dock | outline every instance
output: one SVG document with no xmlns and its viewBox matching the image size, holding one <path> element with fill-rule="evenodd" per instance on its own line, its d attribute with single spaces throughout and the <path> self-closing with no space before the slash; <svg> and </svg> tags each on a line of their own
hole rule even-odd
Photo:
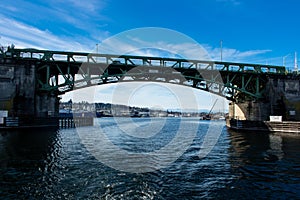
<svg viewBox="0 0 300 200">
<path fill-rule="evenodd" d="M 274 133 L 278 132 L 283 133 L 300 134 L 300 121 L 284 121 L 280 122 L 262 121 L 239 120 L 236 119 L 227 119 L 226 122 L 227 127 L 234 130 L 243 131 L 254 131 L 267 132 Z"/>
<path fill-rule="evenodd" d="M 62 117 L 40 118 L 34 118 L 14 117 L 4 117 L 6 118 L 2 118 L 2 122 L 0 125 L 0 130 L 11 130 L 32 129 L 56 129 L 73 128 L 85 126 L 93 126 L 94 122 L 94 121 L 93 117 Z"/>
</svg>

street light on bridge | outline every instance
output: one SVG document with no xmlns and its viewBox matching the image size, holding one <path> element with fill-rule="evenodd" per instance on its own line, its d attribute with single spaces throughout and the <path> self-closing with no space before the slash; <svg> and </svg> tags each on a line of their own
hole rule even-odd
<svg viewBox="0 0 300 200">
<path fill-rule="evenodd" d="M 286 54 L 288 55 L 283 56 L 283 66 L 285 66 L 285 64 L 286 58 L 291 54 Z"/>
<path fill-rule="evenodd" d="M 98 54 L 98 43 L 96 45 L 96 54 Z M 96 57 L 96 62 L 98 62 L 98 55 Z"/>
<path fill-rule="evenodd" d="M 298 67 L 297 56 L 297 52 L 295 52 L 294 65 L 294 71 L 297 72 L 298 72 Z"/>
<path fill-rule="evenodd" d="M 220 42 L 220 53 L 221 63 L 222 61 L 222 56 L 223 58 L 222 52 L 223 48 L 222 50 L 223 46 L 223 43 L 222 45 L 223 41 L 222 39 Z"/>
</svg>

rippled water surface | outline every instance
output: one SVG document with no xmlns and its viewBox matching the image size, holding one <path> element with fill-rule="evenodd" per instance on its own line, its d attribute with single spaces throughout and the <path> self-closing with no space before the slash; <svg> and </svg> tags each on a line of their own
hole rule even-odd
<svg viewBox="0 0 300 200">
<path fill-rule="evenodd" d="M 300 136 L 292 136 L 250 132 L 246 133 L 240 133 L 229 131 L 225 128 L 225 122 L 204 121 L 188 118 L 176 118 L 148 119 L 144 118 L 126 119 L 101 118 L 96 120 L 95 127 L 86 127 L 77 129 L 67 129 L 56 131 L 1 132 L 0 139 L 0 199 L 198 199 L 202 198 L 213 199 L 293 199 L 300 198 Z M 209 145 L 218 136 L 215 145 L 206 157 L 200 158 L 199 153 L 209 147 L 202 145 L 209 130 L 217 131 L 219 126 L 223 127 L 220 134 L 215 133 L 208 137 Z M 115 147 L 128 154 L 114 153 Z M 174 162 L 170 162 L 175 156 L 179 158 Z M 110 146 L 102 141 L 111 141 Z M 125 155 L 131 156 L 135 159 L 128 159 Z M 149 172 L 141 173 L 146 168 Z M 113 165 L 119 166 L 118 171 Z M 137 170 L 136 173 L 127 170 Z"/>
</svg>

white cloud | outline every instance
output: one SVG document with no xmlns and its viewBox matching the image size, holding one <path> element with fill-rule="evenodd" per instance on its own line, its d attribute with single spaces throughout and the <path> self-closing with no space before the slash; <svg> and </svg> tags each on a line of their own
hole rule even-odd
<svg viewBox="0 0 300 200">
<path fill-rule="evenodd" d="M 15 12 L 19 10 L 17 8 L 13 6 L 5 5 L 0 4 L 0 8 L 3 10 L 7 10 L 13 12 Z"/>
<path fill-rule="evenodd" d="M 210 60 L 208 53 L 196 41 L 189 37 L 181 33 L 168 29 L 152 27 L 142 28 L 134 29 L 117 34 L 103 41 L 100 45 L 101 53 L 121 54 L 122 55 L 126 54 L 143 55 L 159 57 L 177 57 L 189 59 Z"/>
<path fill-rule="evenodd" d="M 73 0 L 66 0 L 68 1 L 64 1 L 64 3 L 69 4 L 78 9 L 81 10 L 85 11 L 87 13 L 91 13 L 95 14 L 104 8 L 106 3 L 104 0 L 98 1 L 100 0 L 87 0 L 83 1 Z"/>
<path fill-rule="evenodd" d="M 102 28 L 108 25 L 107 24 L 109 20 L 108 16 L 103 15 L 103 10 L 106 6 L 108 0 L 99 1 L 95 0 L 80 1 L 70 0 L 63 1 L 59 0 L 47 1 L 40 4 L 32 2 L 17 0 L 13 1 L 5 2 L 0 3 L 1 12 L 0 17 L 4 20 L 11 24 L 5 24 L 5 32 L 3 27 L 0 29 L 2 38 L 3 39 L 5 35 L 9 43 L 16 41 L 21 44 L 30 44 L 30 46 L 42 47 L 48 49 L 56 46 L 60 47 L 60 42 L 56 45 L 47 45 L 47 48 L 40 44 L 40 40 L 33 38 L 33 42 L 25 38 L 20 41 L 20 33 L 24 37 L 32 35 L 39 37 L 39 35 L 30 33 L 33 28 L 35 33 L 38 30 L 42 31 L 41 36 L 50 36 L 43 33 L 51 33 L 51 39 L 55 36 L 59 38 L 62 41 L 66 40 L 68 42 L 67 47 L 72 43 L 76 42 L 93 44 L 93 48 L 98 41 L 107 38 L 110 33 Z M 19 26 L 21 25 L 27 26 L 25 28 Z M 78 48 L 67 48 L 76 50 Z M 36 42 L 38 44 L 31 44 Z M 42 42 L 43 45 L 46 42 Z M 78 44 L 73 45 L 77 46 Z"/>
<path fill-rule="evenodd" d="M 177 57 L 189 59 L 206 60 L 220 60 L 221 48 L 215 48 L 210 45 L 204 44 L 202 45 L 195 42 L 188 41 L 188 42 L 179 43 L 164 41 L 151 41 L 143 40 L 139 38 L 135 37 L 111 37 L 100 44 L 101 53 L 122 54 L 130 54 L 147 56 L 160 57 Z M 250 63 L 253 61 L 255 62 L 261 60 L 261 56 L 272 51 L 268 49 L 241 51 L 237 49 L 229 48 L 222 48 L 222 55 L 223 61 L 234 62 L 246 62 Z M 271 57 L 269 60 L 272 61 Z"/>
<path fill-rule="evenodd" d="M 99 46 L 99 53 L 124 54 L 129 54 L 149 56 L 160 57 L 179 57 L 188 59 L 209 60 L 220 60 L 220 48 L 214 48 L 211 46 L 206 44 L 202 45 L 187 36 L 183 37 L 182 34 L 172 30 L 156 28 L 135 29 L 118 34 L 103 41 Z M 52 33 L 48 30 L 41 30 L 37 28 L 0 15 L 0 28 L 1 38 L 0 43 L 3 45 L 15 44 L 17 48 L 33 48 L 57 50 L 70 51 L 83 51 L 90 52 L 95 49 L 95 45 L 98 41 L 80 36 L 58 36 Z M 242 62 L 257 60 L 255 57 L 269 52 L 272 50 L 255 50 L 241 51 L 231 48 L 223 48 L 222 51 L 223 57 L 223 61 Z M 157 34 L 157 38 L 153 39 L 150 34 L 145 33 L 146 30 L 153 31 Z M 101 32 L 100 36 L 107 37 L 108 32 Z M 160 35 L 167 35 L 168 33 L 172 37 L 162 37 L 161 39 Z"/>
<path fill-rule="evenodd" d="M 258 61 L 262 59 L 261 58 L 257 56 L 261 56 L 272 51 L 272 50 L 267 49 L 261 50 L 253 50 L 241 51 L 237 49 L 229 48 L 222 48 L 222 59 L 223 61 L 234 62 L 243 62 L 250 63 L 254 61 Z M 205 44 L 204 47 L 209 53 L 209 54 L 213 60 L 220 60 L 221 54 L 221 49 L 219 48 L 213 48 L 212 46 Z"/>
<path fill-rule="evenodd" d="M 239 52 L 238 57 L 242 58 L 254 56 L 261 54 L 265 54 L 266 53 L 271 52 L 271 50 L 249 50 L 251 51 Z"/>
<path fill-rule="evenodd" d="M 1 43 L 2 45 L 15 44 L 17 48 L 35 48 L 44 49 L 72 51 L 90 51 L 88 44 L 79 43 L 79 41 L 76 41 L 76 38 L 59 37 L 53 34 L 47 30 L 41 30 L 35 27 L 27 25 L 23 23 L 16 21 L 12 19 L 9 19 L 3 16 L 0 16 L 0 23 Z"/>
<path fill-rule="evenodd" d="M 241 4 L 241 1 L 237 0 L 215 0 L 218 2 L 225 3 L 229 4 L 234 5 L 236 6 Z"/>
</svg>

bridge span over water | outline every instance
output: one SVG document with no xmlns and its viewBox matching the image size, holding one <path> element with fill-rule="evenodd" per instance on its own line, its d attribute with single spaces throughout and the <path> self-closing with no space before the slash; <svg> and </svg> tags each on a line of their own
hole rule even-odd
<svg viewBox="0 0 300 200">
<path fill-rule="evenodd" d="M 116 55 L 76 52 L 55 51 L 31 49 L 19 49 L 11 48 L 6 51 L 2 51 L 0 55 L 0 110 L 7 111 L 7 117 L 34 118 L 46 118 L 58 116 L 58 106 L 59 102 L 58 95 L 74 90 L 91 86 L 118 82 L 141 81 L 163 82 L 182 85 L 202 90 L 222 96 L 230 100 L 229 111 L 229 118 L 234 119 L 257 121 L 268 121 L 270 115 L 282 116 L 286 120 L 300 120 L 300 97 L 299 84 L 300 76 L 296 73 L 287 73 L 286 68 L 281 66 L 212 61 L 194 60 L 175 58 L 152 57 L 128 55 Z"/>
</svg>

